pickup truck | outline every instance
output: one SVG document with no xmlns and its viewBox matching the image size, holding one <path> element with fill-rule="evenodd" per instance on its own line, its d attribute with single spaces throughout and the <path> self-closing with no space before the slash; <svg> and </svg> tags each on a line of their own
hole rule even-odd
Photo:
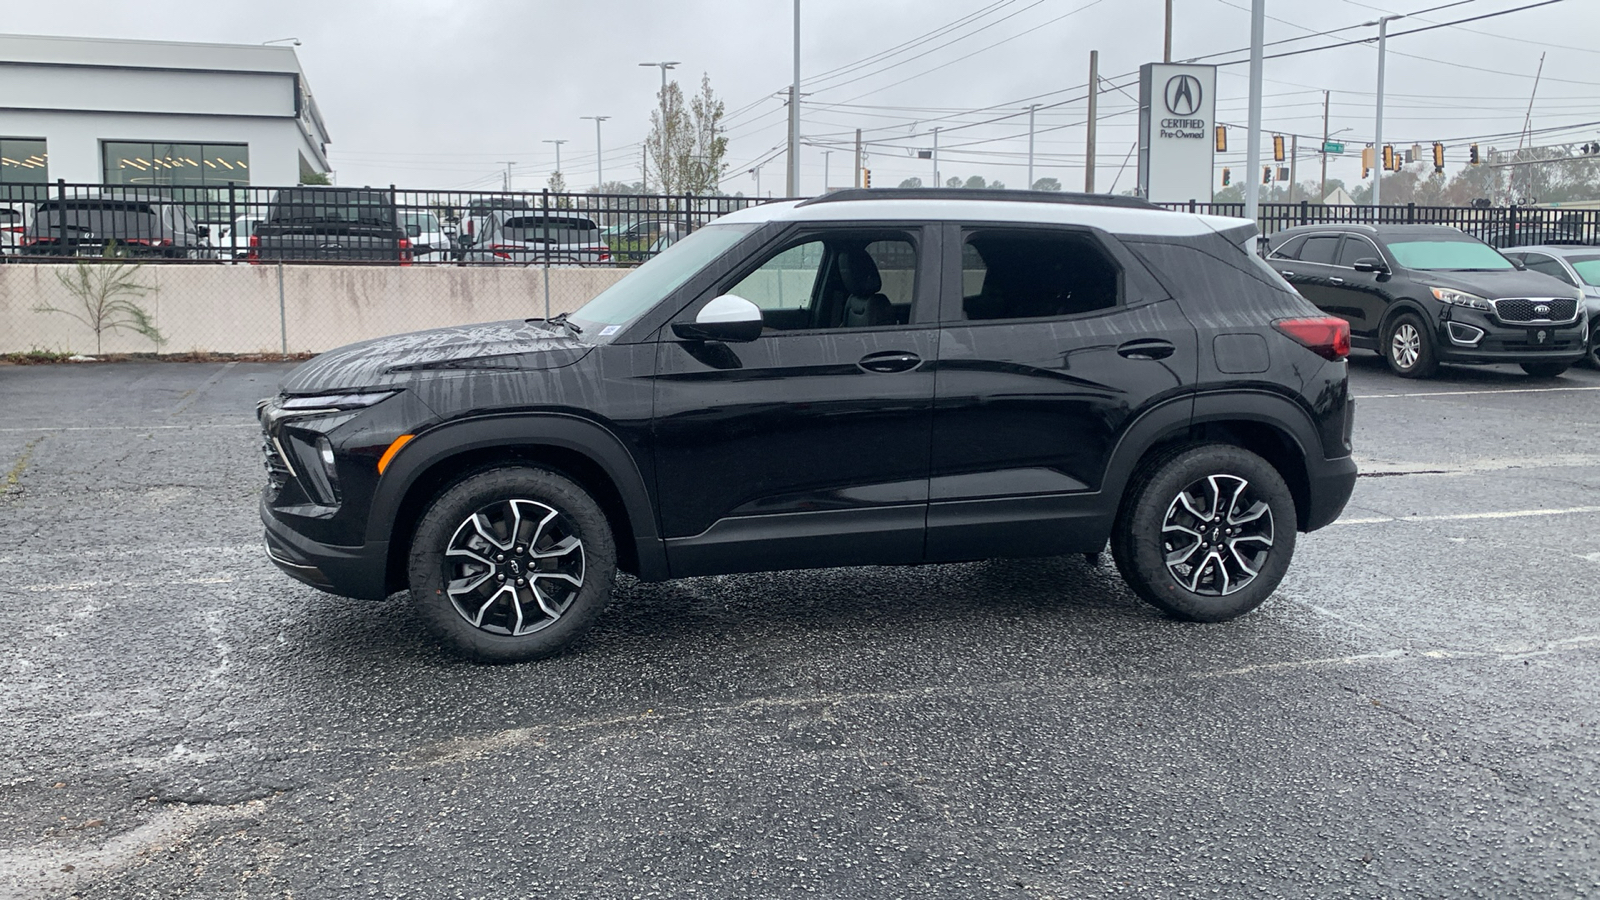
<svg viewBox="0 0 1600 900">
<path fill-rule="evenodd" d="M 249 242 L 249 260 L 253 263 L 286 261 L 295 262 L 352 261 L 410 264 L 413 250 L 390 193 L 382 191 L 320 187 L 302 187 L 276 191 L 263 221 L 258 225 Z"/>
</svg>

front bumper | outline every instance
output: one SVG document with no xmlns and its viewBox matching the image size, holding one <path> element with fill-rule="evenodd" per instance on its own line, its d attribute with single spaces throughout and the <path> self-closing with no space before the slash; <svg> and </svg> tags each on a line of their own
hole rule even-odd
<svg viewBox="0 0 1600 900">
<path fill-rule="evenodd" d="M 1500 323 L 1475 310 L 1450 309 L 1442 316 L 1435 333 L 1436 357 L 1443 362 L 1474 364 L 1575 362 L 1584 355 L 1588 337 L 1588 318 L 1580 312 L 1576 320 L 1562 324 L 1532 323 L 1525 325 Z M 1463 337 L 1476 339 L 1464 342 Z"/>
<path fill-rule="evenodd" d="M 264 494 L 261 503 L 261 514 L 265 527 L 265 545 L 269 559 L 292 578 L 329 593 L 359 599 L 383 599 L 386 595 L 388 542 L 370 542 L 358 547 L 328 545 L 310 539 L 290 529 L 275 517 Z"/>
</svg>

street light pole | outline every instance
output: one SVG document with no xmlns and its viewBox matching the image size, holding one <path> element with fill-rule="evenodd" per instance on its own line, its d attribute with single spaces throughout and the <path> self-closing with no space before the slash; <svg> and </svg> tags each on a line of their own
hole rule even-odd
<svg viewBox="0 0 1600 900">
<path fill-rule="evenodd" d="M 1033 104 L 1028 107 L 1029 118 L 1028 123 L 1028 149 L 1027 182 L 1025 189 L 1032 189 L 1034 182 L 1035 112 L 1040 104 Z"/>
<path fill-rule="evenodd" d="M 824 157 L 824 194 L 828 192 L 830 179 L 829 170 L 831 150 L 823 150 L 822 154 Z"/>
<path fill-rule="evenodd" d="M 1379 45 L 1374 142 L 1374 182 L 1372 192 L 1372 204 L 1374 208 L 1380 206 L 1381 180 L 1384 174 L 1383 157 L 1383 139 L 1382 135 L 1386 49 L 1386 30 L 1388 21 L 1404 17 L 1400 15 L 1388 15 L 1380 18 L 1377 22 L 1379 29 Z"/>
<path fill-rule="evenodd" d="M 679 65 L 679 61 L 663 61 L 659 62 L 642 62 L 637 65 L 644 67 L 659 67 L 661 71 L 661 91 L 660 95 L 661 117 L 661 156 L 658 162 L 658 176 L 663 171 L 668 151 L 667 144 L 667 128 L 666 124 L 667 116 L 666 99 L 667 71 Z M 641 174 L 645 189 L 648 193 L 648 174 L 646 170 Z M 660 186 L 663 194 L 667 193 L 664 177 Z"/>
<path fill-rule="evenodd" d="M 793 80 L 789 97 L 788 166 L 786 185 L 786 197 L 796 197 L 800 195 L 799 139 L 800 123 L 800 0 L 794 0 L 793 7 L 794 17 L 793 40 Z"/>
<path fill-rule="evenodd" d="M 603 152 L 601 134 L 601 123 L 611 116 L 585 116 L 580 118 L 587 120 L 594 120 L 596 125 L 597 169 L 597 190 L 603 191 L 604 184 L 603 173 Z"/>
<path fill-rule="evenodd" d="M 515 161 L 501 161 L 505 168 L 503 175 L 503 192 L 511 192 L 511 167 L 515 165 Z"/>
<path fill-rule="evenodd" d="M 941 187 L 942 183 L 940 179 L 940 175 L 938 159 L 938 139 L 940 127 L 935 125 L 932 129 L 933 146 L 932 151 L 933 179 L 934 181 L 933 187 Z"/>
<path fill-rule="evenodd" d="M 1257 171 L 1260 164 L 1260 135 L 1262 107 L 1263 53 L 1265 8 L 1266 0 L 1252 0 L 1251 49 L 1249 71 L 1249 98 L 1247 152 L 1246 202 L 1245 217 L 1253 223 L 1259 223 L 1259 176 Z"/>
<path fill-rule="evenodd" d="M 561 152 L 561 145 L 565 143 L 567 139 L 549 139 L 542 142 L 555 145 L 556 164 L 555 171 L 559 175 L 562 171 L 560 156 Z"/>
</svg>

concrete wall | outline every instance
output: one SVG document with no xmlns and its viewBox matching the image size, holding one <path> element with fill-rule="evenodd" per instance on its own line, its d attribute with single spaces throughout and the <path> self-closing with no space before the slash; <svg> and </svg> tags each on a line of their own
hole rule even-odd
<svg viewBox="0 0 1600 900">
<path fill-rule="evenodd" d="M 282 267 L 283 317 L 289 352 L 320 352 L 362 339 L 446 325 L 541 316 L 545 313 L 544 274 L 542 269 L 516 267 L 287 265 Z M 277 353 L 281 350 L 278 266 L 173 264 L 140 266 L 133 277 L 154 290 L 138 302 L 168 339 L 161 352 Z M 64 314 L 35 312 L 37 306 L 48 305 L 84 314 L 83 303 L 64 287 L 57 274 L 72 275 L 76 266 L 48 264 L 0 264 L 0 354 L 36 350 L 94 354 L 94 331 Z M 575 310 L 631 270 L 606 268 L 550 268 L 551 313 Z M 134 333 L 105 332 L 104 353 L 156 352 L 151 342 Z"/>
</svg>

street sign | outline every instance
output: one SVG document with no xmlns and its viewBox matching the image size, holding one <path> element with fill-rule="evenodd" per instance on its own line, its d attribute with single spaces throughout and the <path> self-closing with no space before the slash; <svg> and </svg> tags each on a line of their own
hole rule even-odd
<svg viewBox="0 0 1600 900">
<path fill-rule="evenodd" d="M 1341 154 L 1345 151 L 1345 144 L 1341 142 L 1325 141 L 1322 148 L 1324 153 Z"/>
</svg>

